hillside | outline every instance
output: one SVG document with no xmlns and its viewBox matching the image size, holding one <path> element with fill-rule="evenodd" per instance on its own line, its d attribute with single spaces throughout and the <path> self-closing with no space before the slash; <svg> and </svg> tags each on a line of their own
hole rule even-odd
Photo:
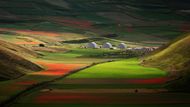
<svg viewBox="0 0 190 107">
<path fill-rule="evenodd" d="M 12 53 L 14 53 L 20 56 L 27 57 L 25 58 L 30 57 L 38 57 L 38 54 L 37 53 L 30 50 L 21 46 L 10 43 L 0 39 L 0 47 L 3 48 L 4 48 Z"/>
<path fill-rule="evenodd" d="M 190 46 L 190 34 L 186 35 L 186 36 L 174 41 L 168 46 L 164 49 L 146 58 L 144 62 L 145 65 L 153 66 L 161 68 L 166 70 L 170 72 L 171 76 L 174 76 L 179 79 L 175 81 L 174 82 L 173 86 L 174 85 L 178 84 L 177 85 L 178 88 L 181 88 L 180 85 L 184 87 L 185 88 L 189 88 L 188 83 L 190 79 Z"/>
<path fill-rule="evenodd" d="M 36 54 L 29 50 L 21 47 L 14 44 L 13 44 L 6 42 L 0 40 L 0 80 L 12 79 L 17 78 L 23 75 L 28 72 L 34 71 L 38 71 L 43 69 L 41 67 L 26 59 L 20 56 L 31 56 L 29 57 L 33 56 L 33 58 Z"/>
<path fill-rule="evenodd" d="M 171 40 L 184 33 L 190 31 L 189 20 L 190 22 L 190 2 L 187 0 L 147 0 L 145 1 L 139 0 L 80 0 L 14 0 L 0 0 L 0 13 L 1 11 L 0 20 L 0 29 L 2 29 L 1 36 L 3 39 L 12 40 L 18 40 L 18 36 L 28 36 L 31 38 L 39 40 L 52 45 L 52 42 L 57 42 L 57 44 L 67 46 L 75 46 L 76 43 L 87 39 L 87 42 L 94 38 L 101 38 L 98 40 L 101 44 L 108 41 L 114 44 L 116 41 L 121 42 L 120 40 L 129 42 L 138 43 L 147 46 L 159 46 L 166 42 Z M 165 60 L 164 64 L 159 67 L 164 68 L 170 71 L 180 71 L 183 67 L 186 62 L 186 57 L 182 57 L 187 53 L 183 51 L 186 47 L 181 47 L 180 43 L 176 42 L 167 49 L 159 53 L 159 55 L 154 55 L 155 61 L 160 60 Z M 20 53 L 26 53 L 30 56 L 36 56 L 36 54 L 28 50 L 24 52 L 21 52 L 24 50 L 19 47 L 19 51 L 15 52 L 13 48 L 8 51 L 20 56 Z M 177 58 L 171 62 L 171 59 L 166 60 L 167 55 L 170 58 Z M 53 37 L 45 37 L 49 34 L 53 34 Z M 169 61 L 173 66 L 166 65 Z M 81 38 L 73 35 L 81 35 Z M 9 34 L 14 31 L 16 34 Z M 180 53 L 178 54 L 170 54 L 172 53 Z M 109 35 L 116 35 L 113 37 Z M 5 31 L 10 33 L 5 33 Z M 178 44 L 180 47 L 179 49 Z"/>
<path fill-rule="evenodd" d="M 115 12 L 119 13 L 124 12 L 125 14 L 129 14 L 131 16 L 135 16 L 136 13 L 139 12 L 139 16 L 142 16 L 146 18 L 150 17 L 157 17 L 155 16 L 151 15 L 151 16 L 147 14 L 152 13 L 157 14 L 157 15 L 158 20 L 159 18 L 158 16 L 163 16 L 168 14 L 172 15 L 176 15 L 178 13 L 176 12 L 186 13 L 187 15 L 189 8 L 190 10 L 189 5 L 190 2 L 187 0 L 179 0 L 181 1 L 175 0 L 158 0 L 160 1 L 150 0 L 143 1 L 137 0 L 119 0 L 121 1 L 115 0 L 100 0 L 102 1 L 96 0 L 66 0 L 53 0 L 55 1 L 49 0 L 39 0 L 41 1 L 35 0 L 6 0 L 0 1 L 1 12 L 2 12 L 1 16 L 2 18 L 4 14 L 4 17 L 15 18 L 15 19 L 22 15 L 29 16 L 76 16 L 74 17 L 86 16 L 83 14 L 89 14 L 94 11 L 94 15 L 97 15 L 97 13 L 102 12 L 108 13 Z M 184 18 L 183 16 L 179 14 L 178 17 Z M 171 17 L 164 17 L 167 18 L 173 18 Z M 91 14 L 90 18 L 93 14 Z"/>
<path fill-rule="evenodd" d="M 181 34 L 190 30 L 189 21 L 190 18 L 189 7 L 190 2 L 187 0 L 151 0 L 142 1 L 142 0 L 91 0 L 41 0 L 2 0 L 0 3 L 0 23 L 4 23 L 4 25 L 0 25 L 0 27 L 10 28 L 29 29 L 41 31 L 42 30 L 48 31 L 63 32 L 75 32 L 85 34 L 86 32 L 90 32 L 90 34 L 104 35 L 105 34 L 118 34 L 118 37 L 115 37 L 115 39 L 146 42 L 158 41 L 162 41 L 172 39 Z M 144 39 L 148 37 L 148 40 Z"/>
</svg>

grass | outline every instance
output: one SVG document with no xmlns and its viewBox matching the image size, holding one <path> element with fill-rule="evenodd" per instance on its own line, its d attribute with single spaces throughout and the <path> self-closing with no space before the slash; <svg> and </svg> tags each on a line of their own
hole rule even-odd
<svg viewBox="0 0 190 107">
<path fill-rule="evenodd" d="M 57 60 L 59 61 L 70 58 L 85 57 L 95 56 L 100 55 L 107 53 L 115 52 L 116 50 L 100 49 L 73 49 L 69 51 L 64 53 L 62 52 L 53 53 L 49 52 L 39 52 L 44 55 L 43 58 L 43 59 L 52 60 Z"/>
<path fill-rule="evenodd" d="M 0 78 L 5 79 L 12 79 L 17 78 L 28 72 L 34 71 L 38 71 L 43 69 L 42 68 L 36 64 L 28 60 L 27 58 L 34 58 L 38 55 L 36 53 L 30 50 L 15 44 L 10 43 L 5 41 L 0 40 L 0 56 L 1 54 L 0 61 Z"/>
<path fill-rule="evenodd" d="M 188 65 L 188 62 L 190 59 L 189 55 L 190 51 L 189 47 L 188 47 L 190 43 L 189 40 L 190 42 L 190 37 L 188 34 L 187 36 L 179 40 L 178 40 L 172 44 L 167 47 L 167 48 L 160 51 L 161 52 L 156 53 L 151 56 L 150 56 L 146 59 L 148 64 L 151 65 L 161 67 L 159 68 L 170 70 L 172 66 L 173 71 L 174 70 L 181 70 L 189 66 L 185 66 L 186 62 Z"/>
<path fill-rule="evenodd" d="M 167 46 L 161 50 L 160 50 L 157 52 L 156 52 L 150 56 L 149 55 L 146 59 L 145 57 L 145 63 L 143 64 L 154 67 L 158 67 L 167 71 L 169 71 L 169 74 L 178 78 L 180 77 L 180 79 L 175 80 L 169 83 L 168 87 L 173 90 L 177 89 L 180 90 L 185 90 L 189 91 L 189 82 L 190 75 L 189 77 L 190 67 L 190 55 L 189 57 L 190 51 L 190 47 L 189 49 L 190 43 L 190 36 L 188 33 L 185 37 L 181 38 L 179 38 L 171 43 Z"/>
<path fill-rule="evenodd" d="M 144 67 L 138 64 L 140 63 L 139 60 L 134 58 L 135 59 L 129 59 L 120 61 L 112 62 L 96 65 L 90 68 L 83 70 L 68 77 L 69 78 L 147 78 L 162 77 L 167 75 L 167 73 L 166 72 L 156 68 L 146 67 Z"/>
<path fill-rule="evenodd" d="M 22 44 L 35 42 L 33 43 L 44 43 L 41 41 L 30 37 L 22 36 L 14 35 L 0 34 L 0 39 L 11 42 L 11 43 Z"/>
</svg>

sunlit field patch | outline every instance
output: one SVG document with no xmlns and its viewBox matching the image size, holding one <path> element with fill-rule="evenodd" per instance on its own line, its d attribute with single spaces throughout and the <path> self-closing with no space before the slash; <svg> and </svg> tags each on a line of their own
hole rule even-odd
<svg viewBox="0 0 190 107">
<path fill-rule="evenodd" d="M 126 60 L 118 61 L 101 64 L 97 65 L 87 69 L 81 71 L 68 77 L 69 78 L 154 78 L 163 77 L 167 75 L 167 72 L 161 70 L 156 68 L 146 67 L 139 65 L 141 63 L 136 59 L 128 59 Z"/>
<path fill-rule="evenodd" d="M 33 73 L 31 74 L 34 75 L 38 75 L 53 76 L 58 76 L 66 74 L 73 70 L 78 69 L 85 66 L 85 64 L 68 64 L 56 63 L 52 63 L 40 62 L 38 63 L 48 68 L 47 69 L 47 70 L 39 72 Z"/>
<path fill-rule="evenodd" d="M 23 44 L 30 45 L 34 45 L 38 44 L 43 43 L 42 41 L 29 37 L 20 36 L 16 35 L 2 34 L 0 35 L 0 39 L 13 43 L 20 45 L 25 45 Z"/>
</svg>

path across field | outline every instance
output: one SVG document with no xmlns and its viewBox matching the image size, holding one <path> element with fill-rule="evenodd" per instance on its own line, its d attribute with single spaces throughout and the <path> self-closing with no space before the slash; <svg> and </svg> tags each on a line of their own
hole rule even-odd
<svg viewBox="0 0 190 107">
<path fill-rule="evenodd" d="M 85 64 L 66 64 L 60 63 L 62 64 L 51 63 L 43 62 L 39 62 L 41 65 L 46 67 L 47 69 L 47 70 L 39 72 L 33 73 L 18 79 L 14 81 L 10 81 L 10 83 L 6 83 L 6 85 L 2 85 L 5 87 L 0 88 L 1 93 L 2 92 L 5 92 L 5 94 L 4 98 L 1 99 L 0 106 L 4 107 L 5 106 L 10 106 L 11 104 L 16 102 L 21 97 L 25 96 L 26 93 L 44 86 L 45 85 L 46 85 L 50 82 L 52 82 L 61 78 L 64 78 L 64 76 L 68 75 L 73 72 L 75 72 L 78 70 L 80 70 L 86 67 L 89 67 Z"/>
<path fill-rule="evenodd" d="M 162 74 L 162 71 L 156 70 L 154 71 L 156 75 L 153 75 L 152 76 L 152 72 L 145 78 L 140 78 L 140 77 L 148 74 L 141 73 L 135 77 L 137 78 L 132 77 L 122 78 L 114 78 L 110 76 L 101 76 L 104 78 L 100 78 L 97 76 L 93 76 L 100 72 L 107 70 L 105 68 L 101 71 L 100 69 L 99 72 L 96 68 L 97 66 L 101 68 L 104 64 L 100 64 L 83 70 L 67 77 L 47 84 L 46 86 L 40 88 L 29 93 L 18 101 L 17 104 L 14 104 L 13 107 L 21 107 L 26 104 L 27 104 L 31 107 L 69 107 L 110 107 L 126 107 L 127 105 L 130 107 L 138 107 L 138 105 L 145 106 L 147 105 L 153 107 L 164 106 L 181 107 L 180 103 L 181 104 L 188 107 L 190 100 L 190 94 L 184 93 L 179 93 L 167 92 L 169 91 L 163 87 L 170 80 L 166 76 L 166 74 Z M 138 68 L 142 69 L 138 64 L 135 59 L 131 60 L 127 60 L 126 64 L 129 64 L 129 61 L 132 61 L 135 67 L 134 69 L 130 68 L 134 73 L 133 70 Z M 91 73 L 87 76 L 83 75 L 90 69 Z M 105 63 L 106 67 L 108 63 L 114 64 L 122 61 L 113 62 Z M 97 75 L 106 75 L 104 71 L 104 73 Z M 147 70 L 153 68 L 144 68 Z M 130 69 L 126 67 L 128 65 L 125 65 L 125 68 Z M 81 78 L 80 74 L 84 76 Z M 96 70 L 94 72 L 92 68 Z M 112 73 L 114 70 L 112 67 Z M 127 75 L 126 71 L 124 75 Z M 161 74 L 160 76 L 156 74 Z M 93 78 L 88 78 L 91 77 Z"/>
</svg>

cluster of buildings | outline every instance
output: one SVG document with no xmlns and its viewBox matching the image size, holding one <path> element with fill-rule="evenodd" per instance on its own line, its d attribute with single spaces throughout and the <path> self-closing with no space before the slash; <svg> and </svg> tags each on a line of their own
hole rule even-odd
<svg viewBox="0 0 190 107">
<path fill-rule="evenodd" d="M 127 45 L 125 43 L 121 43 L 116 47 L 114 47 L 111 43 L 107 42 L 105 43 L 101 46 L 94 42 L 90 42 L 92 43 L 88 43 L 86 47 L 87 48 L 94 48 L 94 49 L 98 48 L 102 48 L 113 49 L 118 49 L 116 48 L 123 49 L 127 49 Z"/>
<path fill-rule="evenodd" d="M 150 52 L 155 50 L 159 48 L 160 47 L 140 47 L 128 48 L 126 44 L 124 43 L 120 43 L 118 46 L 114 47 L 111 43 L 107 42 L 102 45 L 99 45 L 95 42 L 90 42 L 92 43 L 88 43 L 86 47 L 85 45 L 85 48 L 89 48 L 96 49 L 100 48 L 115 49 L 123 49 L 135 51 L 145 51 Z"/>
<path fill-rule="evenodd" d="M 159 48 L 160 47 L 136 47 L 134 48 L 126 48 L 129 50 L 137 51 L 138 53 L 138 51 L 151 52 Z"/>
</svg>

